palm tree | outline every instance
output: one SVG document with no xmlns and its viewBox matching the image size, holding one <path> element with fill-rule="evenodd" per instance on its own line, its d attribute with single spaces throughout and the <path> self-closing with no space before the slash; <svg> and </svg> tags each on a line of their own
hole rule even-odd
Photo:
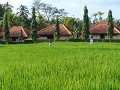
<svg viewBox="0 0 120 90">
<path fill-rule="evenodd" d="M 16 13 L 19 14 L 19 15 L 21 19 L 20 18 L 21 22 L 20 20 L 21 23 L 21 26 L 25 27 L 29 26 L 27 25 L 28 19 L 28 17 L 27 19 L 29 12 L 29 11 L 27 7 L 28 6 L 26 6 L 20 5 L 22 6 L 18 6 L 20 7 L 16 9 L 20 11 Z"/>
<path fill-rule="evenodd" d="M 2 20 L 4 15 L 4 11 L 3 4 L 0 4 L 0 20 Z"/>
<path fill-rule="evenodd" d="M 12 8 L 14 7 L 7 2 L 8 3 L 4 4 L 3 8 L 4 6 L 4 13 L 5 11 L 8 12 L 12 12 Z"/>
<path fill-rule="evenodd" d="M 102 11 L 98 11 L 99 19 L 100 23 L 102 21 L 102 17 L 101 17 L 104 13 Z"/>
<path fill-rule="evenodd" d="M 5 4 L 0 4 L 0 20 L 2 20 L 4 15 L 4 12 L 7 12 L 8 14 L 13 12 L 12 11 L 13 6 L 11 6 L 8 2 Z"/>
<path fill-rule="evenodd" d="M 98 21 L 97 17 L 98 13 L 93 13 L 94 18 L 93 22 L 94 24 L 97 23 L 97 19 Z"/>
<path fill-rule="evenodd" d="M 20 11 L 16 13 L 20 15 L 18 16 L 23 16 L 23 15 L 27 17 L 29 13 L 29 11 L 27 7 L 28 6 L 24 6 L 22 5 L 20 6 L 16 9 Z"/>
</svg>

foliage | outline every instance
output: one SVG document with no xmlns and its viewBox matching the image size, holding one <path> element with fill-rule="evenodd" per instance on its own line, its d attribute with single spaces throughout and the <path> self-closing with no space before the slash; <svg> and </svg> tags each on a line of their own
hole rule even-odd
<svg viewBox="0 0 120 90">
<path fill-rule="evenodd" d="M 28 28 L 29 26 L 29 21 L 28 17 L 29 11 L 27 7 L 28 6 L 20 5 L 22 6 L 18 6 L 20 7 L 16 9 L 20 11 L 16 13 L 18 14 L 17 15 L 21 16 L 20 17 L 21 22 L 20 20 L 21 23 L 21 26 L 25 28 Z"/>
<path fill-rule="evenodd" d="M 20 15 L 18 16 L 23 16 L 28 17 L 29 11 L 27 7 L 27 6 L 22 5 L 20 6 L 16 9 L 20 11 L 18 12 L 16 13 Z"/>
<path fill-rule="evenodd" d="M 42 14 L 40 13 L 41 3 L 42 3 L 41 0 L 34 0 L 33 5 L 34 6 L 37 13 L 38 15 Z"/>
<path fill-rule="evenodd" d="M 4 12 L 12 12 L 12 8 L 14 7 L 7 2 L 8 3 L 4 4 L 3 8 L 4 6 Z"/>
<path fill-rule="evenodd" d="M 58 17 L 56 17 L 56 21 L 54 33 L 54 41 L 55 41 L 59 40 L 60 36 L 60 32 L 59 23 Z"/>
<path fill-rule="evenodd" d="M 18 39 L 20 44 L 21 43 L 22 43 L 24 39 L 23 36 L 22 29 L 20 32 L 20 35 Z"/>
<path fill-rule="evenodd" d="M 55 18 L 57 16 L 60 18 L 62 18 L 66 16 L 67 16 L 68 12 L 67 12 L 63 9 L 58 9 L 57 7 L 53 7 L 51 4 L 47 4 L 40 1 L 42 0 L 35 0 L 33 4 L 33 5 L 36 9 L 39 15 L 41 11 L 45 16 L 48 21 L 49 24 L 51 20 L 51 19 Z"/>
<path fill-rule="evenodd" d="M 64 17 L 63 23 L 65 26 L 73 28 L 74 27 L 75 19 L 75 18 L 70 17 L 66 17 L 65 19 Z"/>
<path fill-rule="evenodd" d="M 5 4 L 0 4 L 0 20 L 3 20 L 4 14 L 4 12 L 11 13 L 12 11 L 13 6 L 11 6 L 8 2 Z"/>
<path fill-rule="evenodd" d="M 13 17 L 14 19 L 14 14 L 13 14 L 10 12 L 8 12 L 8 23 L 10 27 L 13 26 L 14 26 L 14 20 Z"/>
<path fill-rule="evenodd" d="M 102 21 L 102 17 L 101 17 L 104 13 L 102 11 L 98 11 L 99 19 L 100 23 Z"/>
<path fill-rule="evenodd" d="M 21 26 L 21 17 L 16 15 L 14 15 L 13 19 L 12 17 L 13 23 L 13 25 L 16 26 Z"/>
<path fill-rule="evenodd" d="M 86 6 L 85 5 L 84 10 L 83 22 L 82 31 L 82 38 L 86 41 L 89 37 L 90 32 L 89 31 L 89 23 L 88 10 Z"/>
<path fill-rule="evenodd" d="M 33 6 L 32 11 L 32 18 L 31 27 L 31 31 L 30 35 L 34 43 L 35 43 L 35 42 L 37 38 L 37 33 L 38 27 L 37 29 L 38 25 L 36 20 L 35 9 Z"/>
<path fill-rule="evenodd" d="M 4 12 L 3 4 L 0 4 L 0 20 L 3 20 Z"/>
<path fill-rule="evenodd" d="M 4 13 L 3 26 L 3 40 L 5 43 L 9 43 L 9 32 L 8 19 L 7 12 Z"/>
<path fill-rule="evenodd" d="M 105 14 L 101 11 L 99 11 L 95 13 L 94 12 L 92 16 L 94 16 L 93 23 L 93 24 L 97 24 L 96 23 L 104 21 L 102 17 L 103 14 Z M 99 16 L 99 18 L 96 17 Z"/>
<path fill-rule="evenodd" d="M 82 29 L 82 20 L 81 20 L 78 18 L 69 17 L 65 17 L 63 20 L 63 24 L 69 28 L 70 29 L 72 30 L 70 30 L 73 36 L 73 38 L 79 38 L 80 37 L 79 33 Z"/>
<path fill-rule="evenodd" d="M 3 20 L 0 20 L 0 27 L 4 26 L 3 25 Z"/>
<path fill-rule="evenodd" d="M 94 13 L 93 15 L 94 17 L 93 24 L 97 23 L 98 21 L 97 17 L 98 13 Z"/>
<path fill-rule="evenodd" d="M 113 11 L 109 10 L 108 15 L 108 27 L 107 34 L 110 40 L 113 38 L 113 35 L 114 31 L 113 33 L 114 26 L 113 21 L 112 12 Z"/>
<path fill-rule="evenodd" d="M 115 26 L 120 27 L 120 19 L 115 19 L 117 20 L 113 20 Z"/>
<path fill-rule="evenodd" d="M 38 26 L 39 30 L 42 29 L 47 26 L 47 23 L 43 15 L 41 14 L 39 14 L 37 18 Z"/>
</svg>

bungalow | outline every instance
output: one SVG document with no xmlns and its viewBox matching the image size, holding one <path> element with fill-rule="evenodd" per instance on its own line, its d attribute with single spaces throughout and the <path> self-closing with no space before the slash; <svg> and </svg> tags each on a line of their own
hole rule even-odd
<svg viewBox="0 0 120 90">
<path fill-rule="evenodd" d="M 98 23 L 90 27 L 90 32 L 92 36 L 93 34 L 94 39 L 109 39 L 107 35 L 108 24 L 104 22 L 99 22 L 101 23 Z M 116 27 L 115 26 L 113 31 L 114 31 L 113 39 L 120 39 L 120 29 Z"/>
<path fill-rule="evenodd" d="M 10 27 L 9 30 L 9 36 L 13 41 L 17 41 L 21 33 L 22 30 L 23 38 L 27 39 L 29 36 L 30 32 L 31 31 L 27 29 L 22 27 L 23 26 L 12 26 L 14 27 Z M 2 40 L 3 36 L 2 27 L 1 29 L 0 27 L 0 37 Z"/>
<path fill-rule="evenodd" d="M 38 31 L 38 35 L 40 40 L 46 40 L 52 38 L 54 38 L 54 33 L 55 25 L 51 25 Z M 67 39 L 72 38 L 72 34 L 71 33 L 68 29 L 67 27 L 66 27 L 62 24 L 59 25 L 60 31 L 60 40 L 69 40 Z"/>
</svg>

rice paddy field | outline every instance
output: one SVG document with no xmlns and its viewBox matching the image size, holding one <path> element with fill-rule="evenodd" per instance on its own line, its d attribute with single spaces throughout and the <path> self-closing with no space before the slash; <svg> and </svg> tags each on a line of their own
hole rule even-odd
<svg viewBox="0 0 120 90">
<path fill-rule="evenodd" d="M 47 42 L 43 42 L 45 43 L 29 44 L 15 44 L 7 45 L 1 44 L 0 47 L 0 90 L 120 90 L 120 43 L 113 43 L 97 42 L 91 45 L 92 44 L 81 42 L 53 42 L 53 43 L 52 47 L 49 47 L 49 43 Z"/>
</svg>

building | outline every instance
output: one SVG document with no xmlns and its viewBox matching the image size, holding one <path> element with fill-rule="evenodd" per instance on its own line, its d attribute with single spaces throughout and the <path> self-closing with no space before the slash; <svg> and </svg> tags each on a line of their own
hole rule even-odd
<svg viewBox="0 0 120 90">
<path fill-rule="evenodd" d="M 38 35 L 40 40 L 46 40 L 52 38 L 54 38 L 54 35 L 55 25 L 49 25 L 49 26 L 38 31 Z M 66 27 L 62 24 L 59 25 L 60 31 L 60 40 L 67 40 L 71 38 L 72 38 L 72 34 L 71 33 L 68 29 L 67 27 Z"/>
<path fill-rule="evenodd" d="M 99 22 L 101 23 L 98 23 L 94 25 L 93 24 L 90 28 L 90 34 L 93 35 L 94 39 L 109 39 L 107 35 L 108 24 L 104 22 Z M 120 29 L 118 27 L 114 27 L 114 31 L 113 29 L 114 32 L 113 39 L 120 39 Z"/>
<path fill-rule="evenodd" d="M 29 38 L 30 30 L 27 29 L 22 27 L 23 26 L 12 26 L 14 27 L 10 27 L 9 30 L 9 37 L 14 41 L 18 41 L 18 39 L 22 31 L 23 37 L 25 39 Z M 0 38 L 2 41 L 3 35 L 2 28 L 0 28 Z"/>
</svg>

